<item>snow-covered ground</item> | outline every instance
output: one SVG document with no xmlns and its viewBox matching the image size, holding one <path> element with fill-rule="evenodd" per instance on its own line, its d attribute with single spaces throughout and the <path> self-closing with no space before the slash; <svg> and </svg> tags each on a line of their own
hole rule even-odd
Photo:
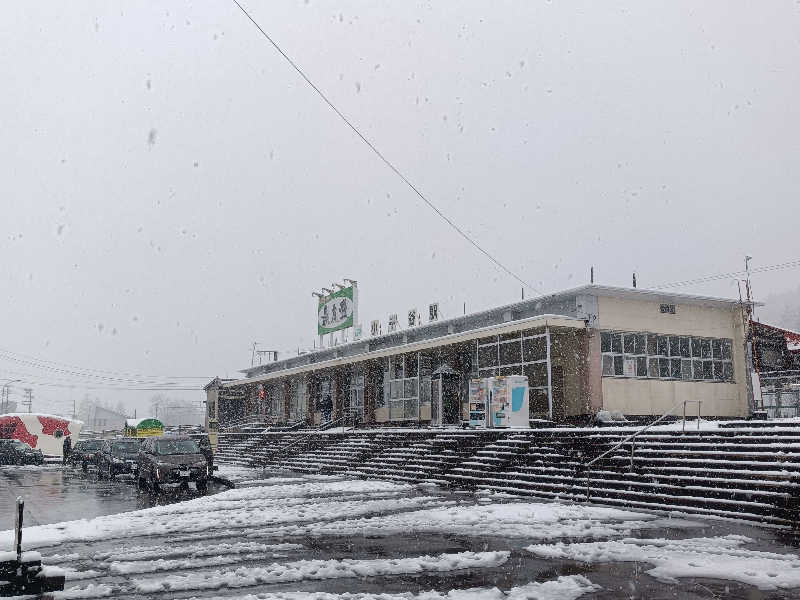
<svg viewBox="0 0 800 600">
<path fill-rule="evenodd" d="M 602 564 L 627 565 L 631 560 L 652 565 L 642 585 L 680 586 L 682 578 L 723 579 L 764 589 L 800 587 L 800 560 L 792 554 L 752 549 L 753 540 L 741 535 L 701 536 L 710 522 L 593 506 L 525 501 L 502 495 L 452 494 L 435 486 L 305 475 L 272 477 L 257 470 L 225 467 L 221 476 L 237 481 L 238 488 L 213 495 L 121 514 L 25 528 L 25 548 L 42 552 L 45 564 L 64 570 L 68 588 L 55 598 L 121 597 L 282 599 L 287 600 L 470 600 L 575 599 L 597 593 L 616 598 L 617 577 L 604 572 Z M 11 547 L 11 531 L 0 532 L 0 551 Z"/>
<path fill-rule="evenodd" d="M 728 535 L 712 538 L 693 538 L 676 540 L 656 539 L 627 539 L 598 542 L 568 544 L 560 543 L 549 545 L 544 544 L 528 546 L 527 550 L 540 557 L 575 560 L 586 563 L 609 562 L 640 562 L 653 564 L 653 568 L 646 572 L 653 577 L 666 582 L 673 582 L 679 578 L 716 578 L 737 581 L 766 590 L 800 588 L 800 558 L 792 554 L 782 554 L 744 549 L 742 545 L 753 540 L 739 535 Z"/>
</svg>

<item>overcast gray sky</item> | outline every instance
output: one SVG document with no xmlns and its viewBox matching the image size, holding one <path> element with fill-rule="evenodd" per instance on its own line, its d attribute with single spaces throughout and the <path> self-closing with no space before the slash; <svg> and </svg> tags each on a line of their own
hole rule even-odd
<svg viewBox="0 0 800 600">
<path fill-rule="evenodd" d="M 0 349 L 79 367 L 165 376 L 230 376 L 249 364 L 252 341 L 283 350 L 313 344 L 316 316 L 311 291 L 347 276 L 359 280 L 362 323 L 439 300 L 445 317 L 519 299 L 520 286 L 487 261 L 438 218 L 346 128 L 263 38 L 232 2 L 51 2 L 6 4 L 0 26 L 0 131 L 0 179 L 3 183 L 0 277 L 3 321 Z M 583 284 L 593 263 L 597 282 L 627 286 L 635 269 L 642 287 L 739 269 L 747 252 L 755 267 L 800 258 L 797 209 L 800 166 L 800 2 L 350 2 L 244 0 L 246 8 L 349 118 L 440 207 L 493 254 L 544 293 Z M 762 296 L 798 287 L 800 269 L 755 277 L 755 292 Z M 49 409 L 83 395 L 83 391 L 35 385 L 35 409 Z M 0 374 L 33 373 L 40 383 L 71 376 L 18 361 L 0 359 Z M 95 392 L 91 394 L 144 407 L 153 392 Z M 679 290 L 736 297 L 732 280 Z M 181 397 L 203 400 L 200 390 Z"/>
</svg>

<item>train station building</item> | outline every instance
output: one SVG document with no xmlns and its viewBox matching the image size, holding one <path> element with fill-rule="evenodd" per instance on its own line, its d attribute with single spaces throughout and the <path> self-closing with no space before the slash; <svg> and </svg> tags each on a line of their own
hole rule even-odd
<svg viewBox="0 0 800 600">
<path fill-rule="evenodd" d="M 240 380 L 213 379 L 206 387 L 208 425 L 223 427 L 248 421 L 279 425 L 317 425 L 349 415 L 365 425 L 458 425 L 467 418 L 470 379 L 521 374 L 528 377 L 530 418 L 564 422 L 583 422 L 602 409 L 634 417 L 659 416 L 684 400 L 699 402 L 699 412 L 705 417 L 744 417 L 750 414 L 743 305 L 737 300 L 596 285 L 586 286 L 454 318 L 433 321 L 294 356 L 243 370 Z"/>
</svg>

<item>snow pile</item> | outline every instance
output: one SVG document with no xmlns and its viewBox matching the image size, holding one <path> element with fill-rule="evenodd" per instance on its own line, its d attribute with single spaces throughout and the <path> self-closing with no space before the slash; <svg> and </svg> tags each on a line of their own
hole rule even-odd
<svg viewBox="0 0 800 600">
<path fill-rule="evenodd" d="M 575 600 L 584 594 L 601 590 L 600 586 L 594 585 L 582 575 L 560 576 L 558 579 L 541 583 L 536 582 L 502 591 L 497 588 L 473 588 L 446 592 L 428 591 L 417 594 L 407 593 L 394 594 L 390 593 L 373 594 L 369 593 L 348 593 L 338 594 L 322 592 L 284 592 L 239 596 L 236 600 Z M 206 599 L 209 600 L 230 600 L 227 596 Z"/>
<path fill-rule="evenodd" d="M 304 548 L 303 544 L 287 543 L 266 544 L 255 542 L 216 543 L 204 542 L 190 545 L 178 545 L 166 546 L 162 545 L 150 546 L 135 546 L 127 547 L 121 546 L 113 551 L 94 553 L 91 558 L 96 561 L 141 561 L 185 556 L 194 557 L 205 557 L 231 554 L 281 552 L 300 550 Z M 53 562 L 53 557 L 49 557 L 49 562 Z"/>
<path fill-rule="evenodd" d="M 391 559 L 356 560 L 352 559 L 332 560 L 305 560 L 286 563 L 274 563 L 263 567 L 241 568 L 234 570 L 207 571 L 135 581 L 135 589 L 142 593 L 171 592 L 180 591 L 246 587 L 265 584 L 341 578 L 358 578 L 432 572 L 443 572 L 474 568 L 497 567 L 508 561 L 510 553 L 505 551 L 475 553 L 471 552 Z"/>
<path fill-rule="evenodd" d="M 654 515 L 601 507 L 547 503 L 514 503 L 510 504 L 497 504 L 469 505 L 421 510 L 399 514 L 367 518 L 336 521 L 318 525 L 310 534 L 315 535 L 347 535 L 386 536 L 401 533 L 415 532 L 422 533 L 441 533 L 474 536 L 497 536 L 517 538 L 552 539 L 568 537 L 591 538 L 629 535 L 632 530 L 662 527 L 693 527 L 699 523 L 678 519 L 658 518 Z"/>
<path fill-rule="evenodd" d="M 588 563 L 597 562 L 646 562 L 655 566 L 646 573 L 661 581 L 674 582 L 681 577 L 725 579 L 755 586 L 765 590 L 800 587 L 800 558 L 791 554 L 780 554 L 744 549 L 742 545 L 753 540 L 736 534 L 721 537 L 676 540 L 656 539 L 626 539 L 614 541 L 569 544 L 531 545 L 525 549 L 538 556 L 553 559 L 570 559 Z"/>
<path fill-rule="evenodd" d="M 93 541 L 114 538 L 133 538 L 154 533 L 174 535 L 210 531 L 253 531 L 266 526 L 276 527 L 293 523 L 309 523 L 351 518 L 397 510 L 410 510 L 442 505 L 442 501 L 435 497 L 397 497 L 412 488 L 408 485 L 379 481 L 322 481 L 316 482 L 229 490 L 219 494 L 192 499 L 184 502 L 129 512 L 122 518 L 118 515 L 101 516 L 90 520 L 70 521 L 26 528 L 25 535 L 26 547 L 38 548 L 76 541 Z M 0 531 L 0 543 L 10 544 L 13 537 L 11 531 Z"/>
</svg>

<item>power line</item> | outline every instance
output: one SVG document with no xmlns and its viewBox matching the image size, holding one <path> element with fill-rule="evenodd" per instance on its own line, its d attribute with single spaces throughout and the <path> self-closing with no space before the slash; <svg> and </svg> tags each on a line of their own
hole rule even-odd
<svg viewBox="0 0 800 600">
<path fill-rule="evenodd" d="M 0 349 L 0 359 L 4 358 L 11 361 L 38 366 L 42 365 L 41 368 L 63 368 L 80 372 L 109 375 L 124 378 L 129 378 L 139 380 L 145 379 L 147 380 L 170 379 L 181 380 L 200 379 L 207 380 L 212 378 L 208 376 L 176 376 L 146 375 L 110 370 L 97 369 L 72 365 L 49 360 L 1 348 Z"/>
<path fill-rule="evenodd" d="M 654 290 L 675 287 L 680 287 L 710 282 L 720 280 L 740 277 L 747 274 L 747 271 L 737 271 L 706 276 L 694 279 L 679 281 L 652 286 L 647 287 Z M 783 270 L 800 267 L 800 259 L 797 259 L 789 261 L 750 269 L 750 274 Z"/>
<path fill-rule="evenodd" d="M 210 380 L 212 377 L 152 376 L 140 376 L 143 378 L 135 378 L 117 377 L 98 374 L 104 371 L 79 367 L 71 367 L 66 369 L 55 366 L 61 364 L 31 357 L 31 359 L 22 358 L 24 355 L 0 349 L 0 361 L 9 361 L 36 369 L 91 381 L 139 385 L 185 385 L 191 380 Z M 36 375 L 28 373 L 22 373 L 22 375 L 31 377 Z M 14 371 L 3 369 L 10 373 Z"/>
<path fill-rule="evenodd" d="M 321 90 L 284 51 L 237 0 L 232 0 L 244 14 L 278 52 L 319 96 L 338 116 L 375 154 L 387 166 L 430 208 L 463 238 L 504 272 L 522 284 L 538 294 L 543 295 L 540 291 L 503 264 L 463 230 L 449 217 L 431 201 L 387 158 L 361 132 L 328 98 Z"/>
<path fill-rule="evenodd" d="M 79 382 L 73 383 L 44 382 L 32 379 L 21 379 L 18 383 L 39 387 L 86 390 L 91 390 L 98 391 L 100 390 L 111 391 L 195 391 L 202 390 L 202 386 L 188 387 L 143 386 L 133 387 L 115 386 L 89 385 L 85 385 Z"/>
</svg>

